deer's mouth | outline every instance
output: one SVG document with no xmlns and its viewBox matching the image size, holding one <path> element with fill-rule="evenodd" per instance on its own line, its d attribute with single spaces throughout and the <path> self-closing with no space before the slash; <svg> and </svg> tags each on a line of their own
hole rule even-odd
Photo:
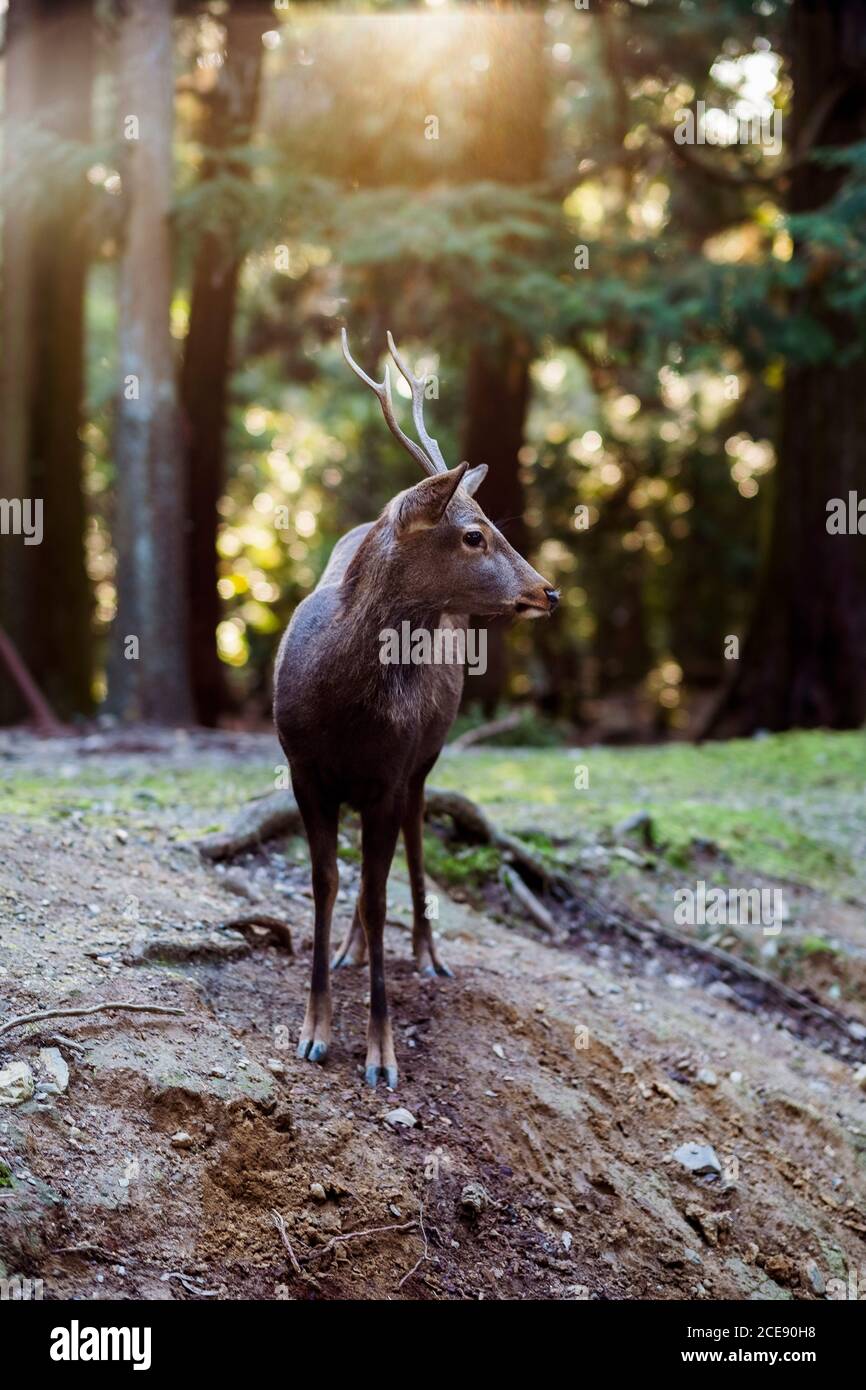
<svg viewBox="0 0 866 1390">
<path fill-rule="evenodd" d="M 514 605 L 513 611 L 518 618 L 535 618 L 549 615 L 550 611 L 549 605 L 544 606 L 525 600 L 519 600 Z"/>
</svg>

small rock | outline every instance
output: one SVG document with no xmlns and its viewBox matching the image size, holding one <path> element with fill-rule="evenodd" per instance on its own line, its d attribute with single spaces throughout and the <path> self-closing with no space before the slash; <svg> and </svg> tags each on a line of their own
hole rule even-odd
<svg viewBox="0 0 866 1390">
<path fill-rule="evenodd" d="M 276 1075 L 280 1076 L 285 1075 L 286 1069 L 284 1062 L 278 1059 L 271 1058 L 266 1061 L 267 1069 Z"/>
<path fill-rule="evenodd" d="M 562 1234 L 562 1243 L 566 1251 L 570 1251 L 573 1241 L 573 1237 L 570 1231 L 564 1231 Z"/>
<path fill-rule="evenodd" d="M 128 841 L 128 833 L 125 829 L 119 828 L 115 828 L 115 837 L 120 844 L 125 845 Z"/>
<path fill-rule="evenodd" d="M 461 1193 L 460 1204 L 461 1208 L 465 1213 L 473 1218 L 477 1218 L 489 1206 L 489 1196 L 483 1184 L 475 1180 L 464 1185 Z"/>
<path fill-rule="evenodd" d="M 502 1045 L 497 1043 L 493 1045 L 492 1049 L 495 1055 L 501 1059 L 506 1061 L 506 1055 L 502 1046 Z"/>
<path fill-rule="evenodd" d="M 327 1201 L 327 1195 L 324 1186 L 318 1182 L 312 1182 L 309 1189 L 310 1194 L 314 1200 L 321 1203 Z"/>
<path fill-rule="evenodd" d="M 718 1083 L 718 1079 L 715 1073 L 709 1068 L 703 1068 L 698 1071 L 697 1078 L 698 1083 L 711 1087 L 715 1087 Z"/>
<path fill-rule="evenodd" d="M 689 1204 L 685 1209 L 686 1220 L 697 1229 L 709 1246 L 716 1247 L 727 1230 L 730 1220 L 728 1213 L 708 1213 L 696 1204 Z"/>
<path fill-rule="evenodd" d="M 404 1127 L 409 1128 L 414 1127 L 417 1123 L 416 1117 L 408 1110 L 402 1107 L 398 1107 L 390 1111 L 385 1115 L 384 1120 L 387 1125 L 393 1129 Z"/>
<path fill-rule="evenodd" d="M 52 1047 L 40 1049 L 39 1058 L 42 1069 L 48 1078 L 47 1082 L 43 1082 L 42 1089 L 58 1095 L 67 1090 L 69 1081 L 69 1068 L 59 1049 Z"/>
<path fill-rule="evenodd" d="M 674 1151 L 673 1157 L 689 1171 L 696 1175 L 711 1173 L 721 1174 L 721 1165 L 711 1145 L 700 1144 L 696 1142 L 687 1142 Z"/>
<path fill-rule="evenodd" d="M 171 1138 L 171 1143 L 173 1147 L 180 1149 L 190 1149 L 193 1145 L 194 1141 L 191 1135 L 187 1131 L 179 1130 Z"/>
<path fill-rule="evenodd" d="M 826 1291 L 826 1285 L 823 1276 L 814 1262 L 810 1262 L 807 1271 L 807 1275 L 811 1286 L 814 1292 L 821 1297 Z"/>
<path fill-rule="evenodd" d="M 850 1022 L 848 1026 L 848 1030 L 851 1037 L 856 1041 L 861 1041 L 866 1040 L 866 1026 L 857 1022 Z"/>
<path fill-rule="evenodd" d="M 30 1099 L 33 1094 L 35 1085 L 32 1070 L 26 1062 L 13 1062 L 0 1071 L 0 1104 L 14 1105 Z"/>
<path fill-rule="evenodd" d="M 866 1063 L 857 1068 L 853 1077 L 855 1084 L 861 1089 L 866 1090 Z"/>
</svg>

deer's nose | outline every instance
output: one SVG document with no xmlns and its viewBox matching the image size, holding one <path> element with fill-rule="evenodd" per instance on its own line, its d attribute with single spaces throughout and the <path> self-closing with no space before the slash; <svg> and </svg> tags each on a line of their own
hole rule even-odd
<svg viewBox="0 0 866 1390">
<path fill-rule="evenodd" d="M 544 592 L 549 604 L 551 612 L 555 609 L 558 604 L 560 596 L 557 590 L 550 588 L 545 588 Z"/>
</svg>

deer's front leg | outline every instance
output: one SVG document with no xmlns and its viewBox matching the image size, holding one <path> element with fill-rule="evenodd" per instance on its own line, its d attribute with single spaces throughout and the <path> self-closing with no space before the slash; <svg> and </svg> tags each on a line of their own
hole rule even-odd
<svg viewBox="0 0 866 1390">
<path fill-rule="evenodd" d="M 381 807 L 362 813 L 362 879 L 359 900 L 359 910 L 367 940 L 370 970 L 370 1003 L 365 1074 L 367 1083 L 375 1087 L 381 1076 L 391 1090 L 396 1087 L 398 1074 L 387 1001 L 384 959 L 384 929 L 387 907 L 387 881 L 399 831 L 401 816 L 398 808 Z"/>
<path fill-rule="evenodd" d="M 307 1007 L 296 1055 L 312 1062 L 323 1062 L 327 1056 L 331 1035 L 331 1003 L 329 969 L 329 944 L 331 919 L 338 886 L 336 849 L 337 843 L 338 808 L 323 809 L 315 796 L 299 794 L 296 787 L 296 795 L 307 833 L 311 859 L 315 911 L 312 977 Z"/>
</svg>

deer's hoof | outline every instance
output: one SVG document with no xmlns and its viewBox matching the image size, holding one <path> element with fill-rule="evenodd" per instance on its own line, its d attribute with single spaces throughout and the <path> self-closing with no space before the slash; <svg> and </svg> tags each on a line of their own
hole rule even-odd
<svg viewBox="0 0 866 1390">
<path fill-rule="evenodd" d="M 300 1059 L 304 1059 L 314 1063 L 323 1063 L 328 1055 L 329 1045 L 326 1041 L 311 1039 L 302 1039 L 298 1044 L 297 1055 Z"/>
<path fill-rule="evenodd" d="M 441 961 L 431 964 L 429 963 L 422 968 L 420 973 L 425 977 L 430 978 L 442 977 L 452 979 L 454 978 L 453 972 Z"/>
<path fill-rule="evenodd" d="M 342 952 L 334 955 L 331 964 L 331 970 L 334 971 L 351 966 L 355 966 L 363 963 L 355 958 L 350 952 Z"/>
<path fill-rule="evenodd" d="M 366 1066 L 365 1077 L 366 1083 L 375 1089 L 380 1078 L 384 1079 L 387 1088 L 391 1090 L 396 1089 L 398 1081 L 398 1070 L 396 1066 L 387 1066 L 375 1064 Z"/>
</svg>

